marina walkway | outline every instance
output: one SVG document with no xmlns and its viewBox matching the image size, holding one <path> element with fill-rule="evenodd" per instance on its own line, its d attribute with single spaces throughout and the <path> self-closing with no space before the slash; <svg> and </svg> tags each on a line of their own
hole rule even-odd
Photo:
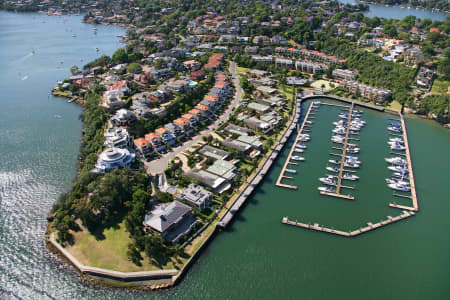
<svg viewBox="0 0 450 300">
<path fill-rule="evenodd" d="M 408 139 L 407 134 L 406 126 L 403 115 L 400 114 L 403 135 L 404 143 L 406 148 L 405 151 L 408 168 L 411 193 L 412 207 L 408 206 L 399 205 L 391 203 L 390 202 L 389 206 L 397 208 L 418 211 L 419 209 L 414 178 L 413 169 L 410 152 Z"/>
<path fill-rule="evenodd" d="M 354 107 L 354 103 L 352 101 L 352 104 L 348 113 L 347 125 L 345 138 L 344 143 L 342 150 L 342 154 L 340 167 L 339 171 L 338 180 L 335 193 L 326 192 L 321 190 L 320 194 L 328 196 L 336 197 L 351 200 L 355 200 L 354 196 L 339 193 L 342 187 L 347 188 L 344 186 L 342 186 L 342 177 L 345 163 L 347 147 L 348 145 L 350 131 L 352 115 Z"/>
<path fill-rule="evenodd" d="M 309 115 L 312 114 L 311 111 L 314 106 L 314 102 L 311 102 L 311 103 L 305 117 L 300 129 L 299 130 L 297 136 L 291 149 L 289 153 L 285 163 L 283 167 L 275 185 L 281 187 L 292 189 L 296 190 L 299 187 L 292 185 L 284 184 L 282 183 L 283 177 L 289 179 L 293 177 L 283 175 L 285 174 L 287 168 L 291 163 L 290 161 L 294 152 L 296 148 L 296 146 L 300 138 L 305 127 L 305 125 L 308 120 Z"/>
<path fill-rule="evenodd" d="M 299 222 L 297 221 L 292 221 L 287 217 L 282 217 L 282 223 L 284 224 L 302 228 L 307 229 L 338 235 L 348 237 L 353 237 L 382 227 L 399 221 L 415 215 L 415 212 L 409 211 L 404 210 L 400 215 L 395 217 L 387 216 L 387 219 L 374 224 L 369 222 L 366 226 L 349 232 L 330 228 L 321 226 L 317 223 L 313 224 L 314 225 Z"/>
</svg>

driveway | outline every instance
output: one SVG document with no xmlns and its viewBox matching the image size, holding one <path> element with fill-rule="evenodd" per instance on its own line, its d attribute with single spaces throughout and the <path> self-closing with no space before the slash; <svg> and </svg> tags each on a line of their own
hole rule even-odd
<svg viewBox="0 0 450 300">
<path fill-rule="evenodd" d="M 201 141 L 203 136 L 206 136 L 212 133 L 222 121 L 224 122 L 228 119 L 232 112 L 234 108 L 238 106 L 242 98 L 242 91 L 236 71 L 236 62 L 230 62 L 229 67 L 229 71 L 232 75 L 232 81 L 235 88 L 235 93 L 233 98 L 229 105 L 223 114 L 213 123 L 201 131 L 195 136 L 181 145 L 175 148 L 172 148 L 172 151 L 168 153 L 157 159 L 145 163 L 145 167 L 148 174 L 152 174 L 153 175 L 161 173 L 168 167 L 168 163 L 178 155 L 187 149 L 191 147 Z"/>
</svg>

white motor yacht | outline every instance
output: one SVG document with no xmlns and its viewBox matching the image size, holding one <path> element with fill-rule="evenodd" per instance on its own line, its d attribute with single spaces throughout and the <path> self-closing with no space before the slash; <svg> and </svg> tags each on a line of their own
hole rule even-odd
<svg viewBox="0 0 450 300">
<path fill-rule="evenodd" d="M 289 173 L 292 173 L 294 174 L 298 171 L 292 169 L 286 169 L 285 171 Z"/>
<path fill-rule="evenodd" d="M 337 184 L 334 178 L 330 176 L 326 177 L 319 178 L 319 180 L 323 183 L 327 185 L 336 186 Z"/>
<path fill-rule="evenodd" d="M 341 178 L 348 180 L 354 181 L 359 179 L 359 176 L 349 173 L 343 173 L 343 177 Z"/>
<path fill-rule="evenodd" d="M 407 185 L 406 185 L 398 183 L 390 183 L 392 184 L 388 184 L 388 185 L 391 189 L 401 191 L 408 192 L 412 189 Z"/>
<path fill-rule="evenodd" d="M 330 193 L 334 193 L 335 192 L 335 188 L 334 188 L 330 186 L 326 187 L 318 187 L 318 190 L 321 191 Z"/>
<path fill-rule="evenodd" d="M 304 157 L 294 155 L 293 157 L 292 155 L 292 160 L 299 161 L 304 161 L 305 160 Z"/>
<path fill-rule="evenodd" d="M 394 172 L 404 173 L 408 173 L 408 168 L 407 170 L 406 166 L 401 166 L 398 165 L 394 166 L 389 166 L 388 169 Z"/>
<path fill-rule="evenodd" d="M 398 157 L 385 158 L 385 161 L 388 163 L 390 163 L 394 165 L 404 165 L 408 162 L 406 160 L 402 158 L 397 156 Z"/>
<path fill-rule="evenodd" d="M 339 168 L 331 167 L 326 167 L 326 171 L 327 170 L 331 172 L 338 173 L 339 172 Z"/>
</svg>

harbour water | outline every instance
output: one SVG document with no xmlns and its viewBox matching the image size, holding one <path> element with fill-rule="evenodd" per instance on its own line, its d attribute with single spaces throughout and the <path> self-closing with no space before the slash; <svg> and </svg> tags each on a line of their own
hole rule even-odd
<svg viewBox="0 0 450 300">
<path fill-rule="evenodd" d="M 434 21 L 442 21 L 450 15 L 444 12 L 437 12 L 426 9 L 418 8 L 417 9 L 412 7 L 410 8 L 398 6 L 386 6 L 382 5 L 368 4 L 370 8 L 368 12 L 363 14 L 369 17 L 389 18 L 402 19 L 410 15 L 416 16 L 416 17 L 421 19 L 428 18 Z M 339 2 L 352 4 L 363 3 L 355 0 L 339 0 Z"/>
<path fill-rule="evenodd" d="M 331 122 L 337 119 L 336 111 L 325 106 L 320 109 L 312 129 L 310 147 L 304 154 L 307 161 L 299 167 L 294 179 L 299 188 L 296 192 L 274 186 L 289 149 L 288 143 L 264 181 L 249 199 L 247 204 L 226 231 L 216 236 L 178 286 L 163 292 L 138 292 L 88 287 L 72 268 L 63 264 L 46 250 L 44 240 L 47 214 L 60 193 L 68 189 L 75 175 L 81 125 L 78 119 L 80 107 L 49 95 L 49 91 L 56 81 L 67 76 L 72 65 L 82 65 L 80 57 L 86 62 L 99 55 L 94 48 L 110 55 L 119 45 L 116 35 L 122 35 L 125 29 L 109 26 L 97 26 L 98 34 L 94 37 L 92 25 L 80 24 L 80 16 L 52 17 L 35 14 L 13 14 L 0 12 L 0 86 L 2 91 L 0 117 L 0 234 L 0 299 L 145 299 L 160 298 L 193 299 L 450 299 L 450 238 L 448 234 L 450 203 L 450 156 L 450 132 L 433 122 L 416 118 L 406 118 L 420 207 L 417 215 L 406 220 L 355 238 L 346 238 L 310 231 L 280 224 L 282 216 L 348 230 L 399 212 L 387 206 L 392 197 L 383 180 L 388 174 L 383 158 L 387 150 L 386 115 L 365 110 L 364 117 L 368 125 L 362 130 L 360 158 L 363 162 L 354 201 L 318 196 L 319 176 L 323 177 L 330 147 Z M 75 30 L 77 37 L 71 38 Z"/>
</svg>

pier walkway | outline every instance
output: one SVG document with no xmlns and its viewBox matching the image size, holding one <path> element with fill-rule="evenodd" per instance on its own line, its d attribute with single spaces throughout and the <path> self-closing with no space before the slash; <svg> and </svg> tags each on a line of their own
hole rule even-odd
<svg viewBox="0 0 450 300">
<path fill-rule="evenodd" d="M 289 188 L 294 190 L 298 189 L 298 187 L 293 185 L 283 184 L 282 182 L 283 178 L 289 179 L 293 177 L 285 176 L 284 173 L 285 173 L 287 168 L 291 163 L 290 161 L 294 152 L 295 152 L 296 146 L 306 125 L 305 125 L 308 120 L 309 115 L 315 113 L 311 113 L 311 111 L 314 106 L 314 102 L 311 102 L 300 129 L 299 130 L 297 136 L 289 153 L 285 163 L 283 167 L 275 185 L 279 187 Z"/>
<path fill-rule="evenodd" d="M 347 125 L 346 134 L 344 144 L 343 143 L 341 162 L 338 176 L 338 180 L 335 193 L 326 192 L 321 190 L 320 194 L 328 196 L 336 197 L 351 200 L 355 200 L 354 196 L 342 194 L 340 192 L 341 188 L 347 188 L 346 186 L 342 186 L 342 177 L 345 163 L 347 147 L 348 145 L 350 131 L 352 115 L 354 107 L 353 101 L 348 114 Z"/>
<path fill-rule="evenodd" d="M 369 222 L 366 226 L 349 232 L 330 228 L 321 226 L 317 223 L 312 225 L 296 221 L 292 221 L 287 217 L 282 217 L 282 223 L 284 224 L 298 227 L 328 233 L 348 237 L 353 237 L 382 227 L 399 221 L 415 215 L 415 212 L 409 211 L 404 210 L 400 215 L 395 217 L 387 216 L 387 219 L 374 224 Z"/>
<path fill-rule="evenodd" d="M 406 148 L 405 151 L 408 168 L 411 193 L 412 207 L 390 203 L 388 206 L 402 209 L 406 209 L 416 211 L 420 210 L 419 209 L 414 178 L 413 169 L 410 152 L 408 139 L 405 121 L 403 115 L 399 114 L 401 119 L 400 119 L 402 127 L 403 136 L 404 142 Z"/>
</svg>

